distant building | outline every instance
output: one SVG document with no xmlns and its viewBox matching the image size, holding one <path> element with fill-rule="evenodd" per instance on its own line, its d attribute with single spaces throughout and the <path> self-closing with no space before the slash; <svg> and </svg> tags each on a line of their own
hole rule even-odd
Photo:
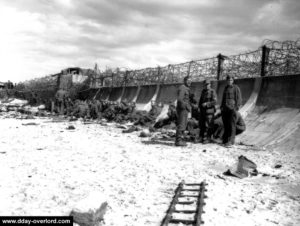
<svg viewBox="0 0 300 226">
<path fill-rule="evenodd" d="M 14 87 L 13 83 L 12 82 L 8 80 L 8 82 L 0 82 L 0 89 L 13 89 Z"/>
<path fill-rule="evenodd" d="M 78 67 L 71 67 L 69 68 L 63 69 L 61 72 L 53 75 L 51 76 L 57 76 L 57 85 L 59 89 L 64 89 L 68 90 L 69 89 L 75 84 L 80 84 L 88 80 L 90 76 L 88 72 L 94 70 L 86 69 L 82 69 Z"/>
</svg>

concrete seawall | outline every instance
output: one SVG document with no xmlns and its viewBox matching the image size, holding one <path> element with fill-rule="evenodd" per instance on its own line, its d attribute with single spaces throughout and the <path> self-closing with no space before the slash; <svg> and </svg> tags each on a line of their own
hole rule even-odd
<svg viewBox="0 0 300 226">
<path fill-rule="evenodd" d="M 300 151 L 300 75 L 291 75 L 289 76 L 265 77 L 261 79 L 261 85 L 254 109 L 250 112 L 246 118 L 246 122 L 247 128 L 246 132 L 239 137 L 239 140 L 247 144 L 251 144 L 266 148 L 271 147 L 274 149 L 289 151 Z"/>
<path fill-rule="evenodd" d="M 240 111 L 246 122 L 247 128 L 246 132 L 236 139 L 237 141 L 252 145 L 257 145 L 261 147 L 285 148 L 296 149 L 300 150 L 300 75 L 285 75 L 285 76 L 249 78 L 235 80 L 235 83 L 240 87 L 242 94 L 242 106 Z M 126 99 L 129 101 L 136 101 L 137 109 L 142 110 L 150 110 L 152 100 L 163 103 L 164 108 L 159 118 L 165 117 L 169 103 L 176 103 L 177 95 L 177 91 L 180 84 L 164 84 L 160 85 L 146 85 L 139 87 L 126 87 L 106 88 L 91 90 L 84 97 L 91 98 L 97 93 L 96 98 L 104 100 L 118 101 Z M 224 89 L 226 85 L 226 81 L 212 81 L 212 88 L 215 89 L 218 97 L 218 105 L 221 102 Z M 203 87 L 203 82 L 196 82 L 191 84 L 191 92 L 194 93 L 197 101 L 199 100 Z"/>
</svg>

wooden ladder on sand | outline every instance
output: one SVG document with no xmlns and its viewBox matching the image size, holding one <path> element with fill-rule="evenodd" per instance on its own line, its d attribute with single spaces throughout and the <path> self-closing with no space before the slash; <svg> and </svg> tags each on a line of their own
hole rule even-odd
<svg viewBox="0 0 300 226">
<path fill-rule="evenodd" d="M 176 190 L 175 189 L 175 194 L 165 217 L 162 222 L 161 226 L 167 226 L 170 224 L 179 224 L 179 223 L 188 225 L 199 226 L 204 223 L 202 219 L 203 207 L 205 204 L 204 199 L 208 197 L 204 193 L 207 191 L 205 187 L 207 185 L 204 181 L 199 184 L 195 183 L 186 184 L 183 180 L 178 186 Z"/>
</svg>

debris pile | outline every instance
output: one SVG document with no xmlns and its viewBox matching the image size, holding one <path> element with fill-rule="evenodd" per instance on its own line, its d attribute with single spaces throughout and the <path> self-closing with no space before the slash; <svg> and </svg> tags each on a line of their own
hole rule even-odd
<svg viewBox="0 0 300 226">
<path fill-rule="evenodd" d="M 4 99 L 0 100 L 0 113 L 4 112 L 5 113 L 10 113 L 7 115 L 10 115 L 12 117 L 21 117 L 21 114 L 31 115 L 38 116 L 45 116 L 50 114 L 46 111 L 46 109 L 45 105 L 33 106 L 29 105 L 27 100 L 18 99 L 14 98 L 7 98 L 9 99 Z"/>
</svg>

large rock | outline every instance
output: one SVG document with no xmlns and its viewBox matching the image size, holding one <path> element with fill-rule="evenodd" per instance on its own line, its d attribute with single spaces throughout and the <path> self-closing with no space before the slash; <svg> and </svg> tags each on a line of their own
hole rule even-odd
<svg viewBox="0 0 300 226">
<path fill-rule="evenodd" d="M 95 192 L 91 193 L 85 198 L 78 202 L 76 206 L 73 209 L 70 214 L 70 216 L 73 216 L 74 223 L 76 223 L 80 225 L 81 226 L 92 226 L 99 225 L 99 223 L 103 220 L 107 207 L 107 202 L 106 198 L 100 193 L 98 192 Z"/>
</svg>

